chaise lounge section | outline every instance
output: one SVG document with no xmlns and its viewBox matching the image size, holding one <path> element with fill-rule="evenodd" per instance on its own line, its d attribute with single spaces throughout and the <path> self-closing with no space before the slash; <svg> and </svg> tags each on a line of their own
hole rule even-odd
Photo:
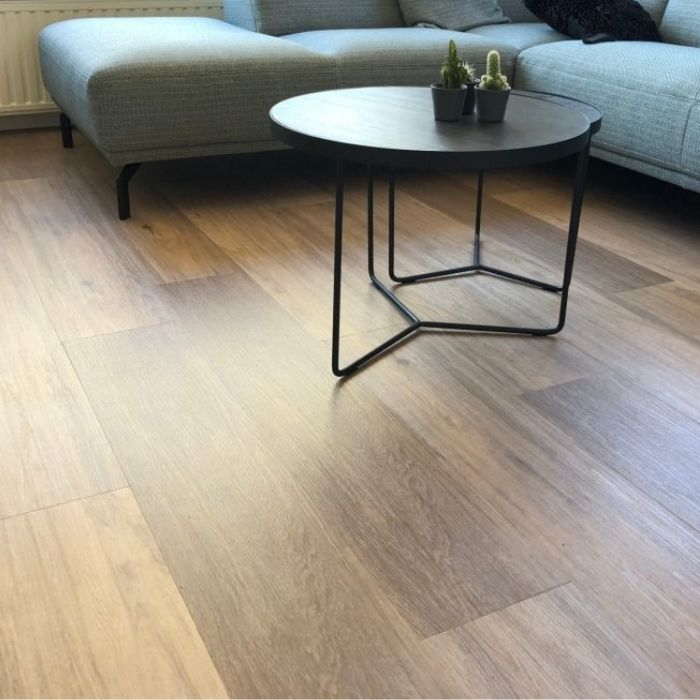
<svg viewBox="0 0 700 700">
<path fill-rule="evenodd" d="M 70 125 L 74 123 L 113 165 L 124 167 L 117 181 L 120 219 L 129 217 L 128 182 L 140 163 L 186 157 L 268 150 L 283 147 L 271 136 L 267 114 L 275 103 L 293 95 L 339 87 L 382 85 L 427 85 L 435 79 L 449 40 L 454 38 L 463 56 L 481 72 L 487 51 L 494 47 L 502 53 L 504 69 L 517 88 L 562 94 L 594 104 L 604 113 L 604 126 L 594 141 L 594 155 L 700 192 L 700 8 L 695 0 L 642 0 L 660 26 L 667 43 L 619 42 L 588 46 L 557 33 L 533 17 L 519 0 L 499 0 L 511 23 L 477 27 L 466 32 L 404 26 L 397 0 L 318 0 L 225 0 L 225 20 L 194 18 L 108 18 L 71 20 L 48 26 L 39 37 L 40 56 L 45 85 L 64 114 L 64 145 L 70 145 Z"/>
</svg>

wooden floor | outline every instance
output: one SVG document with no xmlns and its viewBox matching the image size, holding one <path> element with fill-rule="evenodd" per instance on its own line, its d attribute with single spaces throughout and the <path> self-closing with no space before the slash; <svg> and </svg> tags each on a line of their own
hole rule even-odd
<svg viewBox="0 0 700 700">
<path fill-rule="evenodd" d="M 0 696 L 137 697 L 495 696 L 672 697 L 700 695 L 700 197 L 595 161 L 592 165 L 567 326 L 558 338 L 423 334 L 346 382 L 337 382 L 329 372 L 333 194 L 332 167 L 290 153 L 146 166 L 133 181 L 133 219 L 116 222 L 112 170 L 80 135 L 74 151 L 63 151 L 55 131 L 0 133 Z M 566 238 L 569 168 L 564 164 L 490 176 L 485 206 L 484 259 L 495 265 L 558 281 Z M 475 186 L 472 176 L 415 174 L 398 180 L 399 266 L 407 274 L 469 260 Z M 427 318 L 552 324 L 557 297 L 485 276 L 417 286 L 399 293 Z M 343 351 L 347 360 L 401 327 L 401 319 L 365 280 L 363 179 L 357 171 L 349 184 Z M 386 206 L 379 206 L 379 230 L 386 228 Z"/>
</svg>

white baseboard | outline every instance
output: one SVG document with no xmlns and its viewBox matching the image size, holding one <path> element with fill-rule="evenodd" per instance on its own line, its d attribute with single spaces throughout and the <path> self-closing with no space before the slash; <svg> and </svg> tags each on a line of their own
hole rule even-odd
<svg viewBox="0 0 700 700">
<path fill-rule="evenodd" d="M 0 115 L 0 132 L 6 131 L 54 127 L 59 127 L 58 116 L 58 111 L 40 111 L 40 112 L 17 115 L 11 114 Z"/>
</svg>

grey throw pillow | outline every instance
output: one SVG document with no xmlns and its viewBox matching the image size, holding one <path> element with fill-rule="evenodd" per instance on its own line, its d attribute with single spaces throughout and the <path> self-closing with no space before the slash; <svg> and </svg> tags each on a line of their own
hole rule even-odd
<svg viewBox="0 0 700 700">
<path fill-rule="evenodd" d="M 432 25 L 446 29 L 460 31 L 483 25 L 503 23 L 510 21 L 504 15 L 497 0 L 398 0 L 406 24 L 410 26 L 423 25 Z"/>
</svg>

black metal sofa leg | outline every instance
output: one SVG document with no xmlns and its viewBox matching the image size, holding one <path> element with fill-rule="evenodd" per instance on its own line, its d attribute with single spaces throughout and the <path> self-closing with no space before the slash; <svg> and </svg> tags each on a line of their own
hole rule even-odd
<svg viewBox="0 0 700 700">
<path fill-rule="evenodd" d="M 62 142 L 63 148 L 74 148 L 72 128 L 72 123 L 69 117 L 65 113 L 60 113 L 60 123 Z"/>
<path fill-rule="evenodd" d="M 118 210 L 118 216 L 119 220 L 125 220 L 131 217 L 130 204 L 129 183 L 132 178 L 141 165 L 140 163 L 133 163 L 125 165 L 116 179 L 116 183 Z"/>
</svg>

